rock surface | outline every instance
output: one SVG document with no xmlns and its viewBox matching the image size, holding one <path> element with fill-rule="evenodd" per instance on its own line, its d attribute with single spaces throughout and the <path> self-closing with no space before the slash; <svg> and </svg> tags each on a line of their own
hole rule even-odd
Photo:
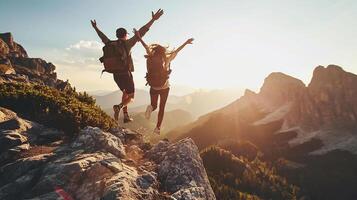
<svg viewBox="0 0 357 200">
<path fill-rule="evenodd" d="M 7 48 L 5 47 L 2 48 L 6 50 L 2 50 L 3 55 L 5 55 L 13 57 L 28 57 L 26 50 L 19 44 L 15 42 L 11 33 L 7 32 L 8 33 L 1 33 L 0 36 L 0 40 L 2 40 L 5 44 L 6 42 Z M 5 45 L 0 45 L 0 47 L 4 46 Z M 2 43 L 1 41 L 0 44 Z"/>
<path fill-rule="evenodd" d="M 152 150 L 149 155 L 155 157 L 158 164 L 158 177 L 163 186 L 162 189 L 171 193 L 175 193 L 172 196 L 177 199 L 206 199 L 208 200 L 215 199 L 215 196 L 210 185 L 197 147 L 192 140 L 187 138 L 179 141 L 174 144 L 169 144 L 169 142 L 162 142 L 156 145 Z"/>
<path fill-rule="evenodd" d="M 104 200 L 121 199 L 170 199 L 174 200 L 215 199 L 204 168 L 197 147 L 191 139 L 185 139 L 171 145 L 168 141 L 162 141 L 152 147 L 145 145 L 140 134 L 125 130 L 113 130 L 109 133 L 95 127 L 87 127 L 82 130 L 77 138 L 66 142 L 59 135 L 64 135 L 64 133 L 44 127 L 39 124 L 20 118 L 14 112 L 0 107 L 0 155 L 2 159 L 0 165 L 0 199 L 62 199 L 66 196 L 73 199 L 85 200 L 106 199 Z M 26 149 L 22 146 L 26 144 Z"/>
<path fill-rule="evenodd" d="M 38 58 L 30 58 L 27 53 L 25 49 L 19 44 L 15 42 L 13 37 L 11 33 L 0 33 L 0 83 L 5 82 L 29 82 L 33 83 L 42 84 L 62 90 L 68 89 L 67 85 L 69 85 L 69 83 L 58 79 L 55 70 L 56 67 L 51 63 L 49 63 L 42 59 Z"/>
</svg>

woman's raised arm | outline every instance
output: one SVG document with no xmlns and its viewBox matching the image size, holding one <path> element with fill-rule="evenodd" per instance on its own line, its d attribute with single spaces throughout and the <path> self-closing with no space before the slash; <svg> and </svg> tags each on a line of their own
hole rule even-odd
<svg viewBox="0 0 357 200">
<path fill-rule="evenodd" d="M 134 34 L 136 35 L 138 39 L 145 49 L 148 55 L 151 55 L 151 51 L 149 47 L 143 40 L 139 31 L 135 29 L 133 29 Z"/>
<path fill-rule="evenodd" d="M 171 60 L 173 60 L 176 56 L 178 53 L 179 52 L 188 44 L 192 44 L 192 43 L 194 39 L 192 38 L 191 38 L 186 41 L 178 48 L 173 52 L 169 58 Z"/>
</svg>

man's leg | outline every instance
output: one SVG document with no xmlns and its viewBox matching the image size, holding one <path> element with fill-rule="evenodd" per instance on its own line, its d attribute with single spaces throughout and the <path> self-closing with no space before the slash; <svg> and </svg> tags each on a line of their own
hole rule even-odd
<svg viewBox="0 0 357 200">
<path fill-rule="evenodd" d="M 127 105 L 133 101 L 134 97 L 134 93 L 129 94 L 125 93 L 126 94 L 122 101 L 123 108 L 124 120 L 123 118 L 124 123 L 130 122 L 134 120 L 129 116 L 128 112 Z"/>
<path fill-rule="evenodd" d="M 123 105 L 123 101 L 124 103 L 127 98 L 127 93 L 126 95 L 125 90 L 122 95 L 122 98 L 121 105 Z M 127 106 L 123 106 L 123 112 L 127 112 Z"/>
<path fill-rule="evenodd" d="M 127 106 L 128 102 L 130 99 L 128 101 L 129 96 L 124 89 L 122 92 L 122 96 L 121 103 L 119 105 L 115 105 L 113 106 L 114 112 L 114 119 L 117 120 L 118 120 L 119 115 L 120 111 L 121 108 L 125 114 L 126 112 L 127 114 Z"/>
<path fill-rule="evenodd" d="M 123 112 L 126 112 L 127 114 L 127 105 L 132 101 L 133 95 L 133 94 L 130 95 L 126 93 L 126 92 L 124 89 L 122 96 L 121 106 L 123 107 Z"/>
</svg>

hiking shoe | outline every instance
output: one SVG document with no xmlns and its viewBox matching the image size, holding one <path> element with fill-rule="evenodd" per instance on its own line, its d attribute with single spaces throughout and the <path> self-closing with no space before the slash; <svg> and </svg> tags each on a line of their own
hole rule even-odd
<svg viewBox="0 0 357 200">
<path fill-rule="evenodd" d="M 146 119 L 150 119 L 151 114 L 153 111 L 153 107 L 150 105 L 148 105 L 146 109 L 145 116 Z"/>
<path fill-rule="evenodd" d="M 132 122 L 133 120 L 129 115 L 128 113 L 124 113 L 124 115 L 123 122 L 126 123 Z"/>
<path fill-rule="evenodd" d="M 160 128 L 156 127 L 154 130 L 154 133 L 158 135 L 160 135 Z"/>
<path fill-rule="evenodd" d="M 118 105 L 114 105 L 113 108 L 114 114 L 114 118 L 117 122 L 118 121 L 118 117 L 119 117 L 120 110 L 122 107 L 122 105 L 120 104 Z"/>
</svg>

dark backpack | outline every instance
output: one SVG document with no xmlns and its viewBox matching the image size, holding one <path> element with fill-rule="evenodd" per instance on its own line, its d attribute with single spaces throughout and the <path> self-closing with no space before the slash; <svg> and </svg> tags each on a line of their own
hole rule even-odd
<svg viewBox="0 0 357 200">
<path fill-rule="evenodd" d="M 124 42 L 120 41 L 111 41 L 107 43 L 106 43 L 104 47 L 102 48 L 103 50 L 103 56 L 99 59 L 102 64 L 103 62 L 104 68 L 102 71 L 102 73 L 104 72 L 113 73 L 115 72 L 128 70 L 128 51 L 126 47 Z"/>
<path fill-rule="evenodd" d="M 146 76 L 147 84 L 145 85 L 149 85 L 152 87 L 160 87 L 164 85 L 169 78 L 169 76 L 171 72 L 170 65 L 169 66 L 169 70 L 165 69 L 165 62 L 163 59 L 155 57 L 150 56 L 150 57 L 147 58 L 147 71 Z"/>
</svg>

